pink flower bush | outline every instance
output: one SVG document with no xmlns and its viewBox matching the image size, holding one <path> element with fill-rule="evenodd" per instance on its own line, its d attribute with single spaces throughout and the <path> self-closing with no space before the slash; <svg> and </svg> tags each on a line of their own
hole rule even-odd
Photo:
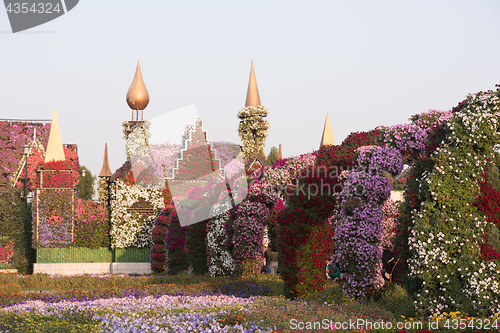
<svg viewBox="0 0 500 333">
<path fill-rule="evenodd" d="M 445 123 L 451 118 L 452 114 L 448 111 L 428 110 L 430 111 L 421 114 L 415 115 L 410 118 L 411 123 L 409 124 L 396 125 L 386 128 L 385 127 L 384 141 L 386 145 L 396 148 L 404 155 L 408 163 L 420 156 L 426 148 L 425 142 L 429 134 L 432 130 Z"/>
<path fill-rule="evenodd" d="M 399 212 L 398 213 L 399 205 L 399 201 L 395 201 L 390 198 L 388 198 L 385 202 L 382 208 L 383 217 L 382 224 L 383 229 L 382 242 L 382 246 L 386 248 L 394 248 L 394 241 L 396 229 L 397 220 Z"/>
<path fill-rule="evenodd" d="M 236 213 L 236 217 L 233 224 L 233 228 L 234 232 L 232 241 L 233 245 L 233 257 L 235 264 L 235 275 L 257 274 L 260 270 L 262 264 L 262 260 L 264 248 L 264 238 L 265 228 L 271 211 L 267 206 L 260 202 L 256 202 L 248 200 L 244 200 L 237 208 Z"/>
<path fill-rule="evenodd" d="M 14 241 L 12 240 L 6 240 L 0 246 L 0 263 L 7 263 L 11 262 L 14 255 Z"/>
</svg>

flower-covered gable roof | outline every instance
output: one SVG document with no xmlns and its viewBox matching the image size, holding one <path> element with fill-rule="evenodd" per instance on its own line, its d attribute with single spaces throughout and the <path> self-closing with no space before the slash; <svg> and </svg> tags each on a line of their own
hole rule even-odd
<svg viewBox="0 0 500 333">
<path fill-rule="evenodd" d="M 46 146 L 51 125 L 49 120 L 0 120 L 0 177 L 3 184 L 15 180 L 19 176 L 18 169 L 20 162 L 23 157 L 23 145 L 30 144 L 35 138 L 40 142 L 41 146 Z"/>
</svg>

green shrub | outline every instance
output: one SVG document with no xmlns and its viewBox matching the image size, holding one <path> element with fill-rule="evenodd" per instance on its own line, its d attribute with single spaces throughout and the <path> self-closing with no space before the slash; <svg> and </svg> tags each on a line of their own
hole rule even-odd
<svg viewBox="0 0 500 333">
<path fill-rule="evenodd" d="M 384 286 L 377 296 L 376 301 L 377 305 L 386 310 L 394 314 L 396 318 L 400 317 L 402 314 L 406 317 L 411 317 L 415 316 L 414 304 L 412 300 L 409 296 L 404 288 L 397 284 L 386 281 Z"/>
<path fill-rule="evenodd" d="M 187 255 L 185 239 L 186 239 L 186 229 L 181 227 L 178 216 L 174 209 L 171 216 L 166 237 L 166 241 L 168 253 L 168 268 L 170 274 L 176 274 L 182 271 L 187 269 L 189 264 L 187 259 Z"/>
<path fill-rule="evenodd" d="M 25 201 L 21 197 L 22 189 L 7 187 L 0 190 L 0 237 L 14 241 L 14 266 L 11 268 L 17 268 L 18 272 L 22 274 L 27 274 L 31 273 L 36 254 L 32 246 L 31 209 L 27 206 Z"/>
<path fill-rule="evenodd" d="M 207 230 L 206 232 L 207 221 L 200 222 L 189 225 L 185 228 L 186 230 L 186 244 L 188 261 L 192 268 L 194 274 L 204 274 L 208 273 L 207 258 L 207 247 L 205 239 Z M 196 211 L 195 211 L 193 215 L 196 215 Z"/>
</svg>

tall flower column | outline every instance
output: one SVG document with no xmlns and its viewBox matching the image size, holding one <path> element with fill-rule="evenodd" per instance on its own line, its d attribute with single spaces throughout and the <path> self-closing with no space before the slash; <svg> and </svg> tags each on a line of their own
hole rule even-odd
<svg viewBox="0 0 500 333">
<path fill-rule="evenodd" d="M 268 134 L 269 124 L 264 118 L 268 113 L 267 108 L 261 104 L 260 98 L 257 86 L 253 64 L 252 63 L 245 107 L 239 111 L 238 116 L 240 123 L 238 130 L 241 139 L 243 143 L 243 153 L 248 173 L 259 168 L 265 164 L 266 157 L 264 153 L 265 142 Z"/>
<path fill-rule="evenodd" d="M 350 296 L 364 298 L 367 288 L 378 289 L 383 286 L 384 282 L 381 272 L 382 266 L 382 248 L 383 228 L 382 224 L 383 216 L 382 208 L 384 203 L 390 196 L 391 189 L 389 180 L 381 173 L 385 171 L 394 174 L 400 174 L 403 164 L 401 153 L 394 148 L 367 146 L 358 149 L 358 163 L 360 167 L 357 171 L 352 171 L 348 173 L 343 184 L 344 190 L 341 195 L 342 199 L 340 213 L 332 218 L 335 225 L 335 234 L 334 239 L 336 248 L 335 259 L 343 270 L 347 272 L 345 276 L 346 282 L 343 286 L 344 291 Z"/>
</svg>

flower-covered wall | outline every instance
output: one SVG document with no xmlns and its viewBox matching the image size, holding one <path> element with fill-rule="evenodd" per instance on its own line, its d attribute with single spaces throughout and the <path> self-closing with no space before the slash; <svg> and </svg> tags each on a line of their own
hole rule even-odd
<svg viewBox="0 0 500 333">
<path fill-rule="evenodd" d="M 400 252 L 408 277 L 404 283 L 415 299 L 417 312 L 424 314 L 440 314 L 444 312 L 460 311 L 472 315 L 489 315 L 500 312 L 500 252 L 498 230 L 500 224 L 498 199 L 500 198 L 498 173 L 500 133 L 500 90 L 471 94 L 449 113 L 438 114 L 434 112 L 412 117 L 413 126 L 425 130 L 423 146 L 413 147 L 411 169 L 408 176 L 407 187 L 397 230 L 396 246 Z M 386 136 L 386 142 L 390 145 L 398 145 L 396 133 Z"/>
<path fill-rule="evenodd" d="M 151 238 L 154 220 L 157 214 L 164 205 L 162 189 L 148 189 L 140 186 L 127 184 L 124 180 L 115 180 L 111 186 L 110 197 L 111 202 L 110 206 L 111 214 L 111 248 L 123 248 L 132 247 L 143 248 L 152 246 L 152 240 Z"/>
</svg>

